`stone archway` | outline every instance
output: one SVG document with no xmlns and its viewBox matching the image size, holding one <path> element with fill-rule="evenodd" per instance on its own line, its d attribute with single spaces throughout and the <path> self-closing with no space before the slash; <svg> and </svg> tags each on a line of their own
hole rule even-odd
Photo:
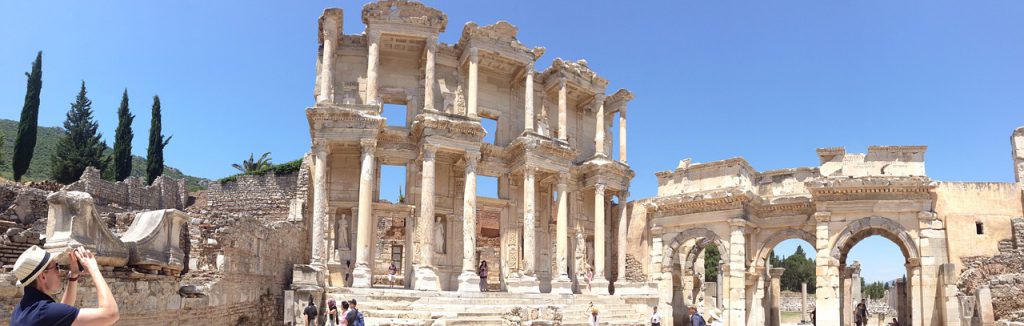
<svg viewBox="0 0 1024 326">
<path fill-rule="evenodd" d="M 852 315 L 852 307 L 861 298 L 860 294 L 859 277 L 853 274 L 859 273 L 859 267 L 854 267 L 855 272 L 848 271 L 847 257 L 851 249 L 862 240 L 871 236 L 880 236 L 894 243 L 899 249 L 905 259 L 904 264 L 908 281 L 905 285 L 907 296 L 895 299 L 898 303 L 896 309 L 899 320 L 908 321 L 916 325 L 921 323 L 920 314 L 922 294 L 921 289 L 922 282 L 920 272 L 920 251 L 916 237 L 900 223 L 892 219 L 878 216 L 872 216 L 855 220 L 846 224 L 842 230 L 835 235 L 827 256 L 830 263 L 830 269 L 836 273 L 837 278 L 831 279 L 829 285 L 838 296 L 841 322 L 847 323 Z"/>
<path fill-rule="evenodd" d="M 781 313 L 781 296 L 782 292 L 781 283 L 782 269 L 769 268 L 768 261 L 775 247 L 784 241 L 794 239 L 802 240 L 810 244 L 814 248 L 815 239 L 814 235 L 805 230 L 797 228 L 789 228 L 772 233 L 770 237 L 761 242 L 749 265 L 748 274 L 754 277 L 753 286 L 747 294 L 748 298 L 748 325 L 762 325 L 774 326 L 781 325 L 782 318 Z M 816 248 L 810 253 L 814 258 L 816 255 Z M 803 313 L 807 313 L 806 306 Z M 801 314 L 801 318 L 806 317 Z"/>
<path fill-rule="evenodd" d="M 662 265 L 663 272 L 672 273 L 673 286 L 672 301 L 673 320 L 675 325 L 685 325 L 685 321 L 688 317 L 687 310 L 690 306 L 702 304 L 702 299 L 699 295 L 702 291 L 714 291 L 715 302 L 713 305 L 721 308 L 727 294 L 723 280 L 727 278 L 723 270 L 719 268 L 719 278 L 713 288 L 705 288 L 705 279 L 694 274 L 697 269 L 698 258 L 708 245 L 713 244 L 718 248 L 722 258 L 721 264 L 726 264 L 729 256 L 729 244 L 720 236 L 712 230 L 705 228 L 692 228 L 669 237 L 670 241 L 666 241 L 665 252 Z M 707 303 L 703 303 L 708 308 Z"/>
</svg>

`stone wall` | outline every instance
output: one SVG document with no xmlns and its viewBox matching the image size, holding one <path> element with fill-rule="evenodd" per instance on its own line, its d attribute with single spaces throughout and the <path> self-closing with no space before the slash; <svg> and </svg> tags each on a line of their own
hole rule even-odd
<svg viewBox="0 0 1024 326">
<path fill-rule="evenodd" d="M 799 312 L 801 307 L 801 292 L 782 291 L 781 294 L 782 299 L 780 303 L 780 308 L 782 311 L 793 312 Z M 815 293 L 807 293 L 807 311 L 809 312 L 815 309 Z"/>
<path fill-rule="evenodd" d="M 1012 222 L 1013 230 L 1011 239 L 1002 240 L 999 245 L 1000 253 L 991 257 L 987 256 L 964 257 L 962 260 L 964 265 L 957 285 L 960 291 L 969 295 L 974 295 L 979 288 L 988 287 L 991 291 L 992 309 L 997 320 L 1019 322 L 1024 321 L 1024 247 L 1020 241 L 1024 236 L 1024 218 L 1014 218 Z"/>
<path fill-rule="evenodd" d="M 184 209 L 188 199 L 188 194 L 185 179 L 177 180 L 164 176 L 157 177 L 153 184 L 147 186 L 142 178 L 131 177 L 119 182 L 112 182 L 102 179 L 100 170 L 88 166 L 79 180 L 65 187 L 64 190 L 86 192 L 92 195 L 97 204 L 104 205 L 115 205 L 123 208 L 132 209 Z"/>
<path fill-rule="evenodd" d="M 207 210 L 234 213 L 243 213 L 255 217 L 269 217 L 277 219 L 285 219 L 294 209 L 294 205 L 302 205 L 301 200 L 308 190 L 309 178 L 309 155 L 307 155 L 302 164 L 299 172 L 282 175 L 277 175 L 272 172 L 262 175 L 241 175 L 235 181 L 222 182 L 212 182 L 206 194 Z"/>
</svg>

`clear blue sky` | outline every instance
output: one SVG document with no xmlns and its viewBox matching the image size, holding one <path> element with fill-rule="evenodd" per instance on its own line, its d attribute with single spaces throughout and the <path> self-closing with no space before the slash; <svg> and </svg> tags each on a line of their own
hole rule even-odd
<svg viewBox="0 0 1024 326">
<path fill-rule="evenodd" d="M 609 92 L 625 87 L 637 94 L 629 113 L 629 160 L 637 174 L 631 190 L 633 199 L 652 196 L 656 190 L 653 172 L 674 168 L 679 160 L 690 156 L 699 163 L 743 155 L 758 170 L 817 165 L 815 147 L 846 146 L 850 152 L 863 152 L 868 145 L 928 144 L 927 167 L 930 177 L 940 180 L 1013 181 L 1009 134 L 1024 121 L 1024 1 L 958 1 L 898 2 L 873 0 L 850 2 L 790 1 L 686 1 L 651 3 L 600 1 L 448 1 L 427 3 L 448 13 L 449 26 L 440 41 L 454 44 L 467 20 L 487 24 L 506 19 L 520 28 L 519 39 L 527 45 L 548 48 L 537 69 L 543 69 L 554 58 L 587 59 L 591 67 L 610 81 Z M 235 172 L 229 165 L 247 158 L 249 153 L 270 151 L 278 163 L 298 158 L 309 149 L 308 126 L 302 111 L 313 102 L 317 18 L 326 6 L 345 9 L 345 33 L 358 35 L 363 29 L 358 14 L 364 1 L 169 1 L 160 3 L 131 1 L 5 1 L 0 4 L 0 118 L 16 119 L 23 102 L 26 73 L 37 50 L 44 50 L 41 125 L 60 125 L 81 81 L 85 80 L 105 138 L 111 143 L 121 89 L 128 88 L 136 118 L 134 152 L 144 156 L 152 95 L 161 95 L 165 133 L 175 136 L 165 153 L 167 163 L 194 175 L 215 179 Z"/>
</svg>

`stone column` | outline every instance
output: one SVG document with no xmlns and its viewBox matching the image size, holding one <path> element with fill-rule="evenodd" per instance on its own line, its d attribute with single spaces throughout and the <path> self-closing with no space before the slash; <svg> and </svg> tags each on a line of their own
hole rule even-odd
<svg viewBox="0 0 1024 326">
<path fill-rule="evenodd" d="M 458 292 L 480 292 L 480 278 L 476 271 L 475 258 L 476 228 L 476 166 L 481 156 L 480 152 L 466 152 L 465 157 L 466 162 L 465 179 L 463 216 L 463 261 L 462 272 L 459 278 Z"/>
<path fill-rule="evenodd" d="M 567 243 L 568 233 L 567 229 L 568 225 L 568 183 L 570 178 L 568 173 L 560 173 L 557 183 L 557 206 L 556 229 L 556 270 L 551 275 L 558 275 L 552 282 L 552 293 L 561 294 L 572 294 L 572 284 L 568 274 L 568 248 Z"/>
<path fill-rule="evenodd" d="M 424 78 L 424 111 L 436 111 L 434 107 L 434 95 L 435 73 L 435 56 L 437 45 L 437 36 L 431 36 L 426 38 L 425 43 L 426 51 L 425 55 Z"/>
<path fill-rule="evenodd" d="M 536 237 L 535 232 L 536 228 L 535 215 L 535 187 L 536 183 L 535 176 L 536 168 L 530 167 L 523 168 L 523 208 L 524 212 L 523 217 L 523 229 L 522 238 L 523 258 L 520 272 L 518 277 L 509 278 L 506 283 L 509 292 L 518 293 L 540 293 L 539 283 L 535 274 L 537 250 L 536 249 Z"/>
<path fill-rule="evenodd" d="M 831 248 L 829 244 L 829 223 L 831 216 L 831 212 L 817 212 L 814 214 L 816 221 L 816 236 L 815 245 L 817 253 L 816 264 L 816 287 L 815 302 L 816 320 L 818 325 L 840 325 L 840 303 L 839 292 L 840 284 L 839 261 L 831 257 Z"/>
<path fill-rule="evenodd" d="M 531 132 L 534 131 L 535 120 L 536 120 L 534 113 L 534 91 L 533 86 L 534 62 L 532 61 L 523 69 L 526 69 L 525 74 L 525 89 L 524 100 L 525 106 L 524 110 L 525 114 L 524 121 L 525 119 L 525 131 Z"/>
<path fill-rule="evenodd" d="M 771 284 L 770 317 L 768 323 L 771 326 L 781 326 L 781 311 L 780 307 L 782 298 L 781 297 L 781 277 L 785 269 L 783 268 L 772 268 L 769 272 L 771 278 L 770 280 Z"/>
<path fill-rule="evenodd" d="M 359 187 L 357 229 L 356 240 L 356 261 L 353 273 L 353 287 L 372 287 L 372 265 L 370 254 L 372 241 L 371 240 L 373 220 L 372 209 L 372 199 L 374 192 L 374 172 L 376 168 L 375 154 L 376 140 L 372 139 L 364 139 L 360 142 L 362 153 L 361 159 Z"/>
<path fill-rule="evenodd" d="M 625 283 L 627 244 L 629 218 L 627 204 L 629 193 L 628 191 L 621 191 L 619 197 L 619 202 L 618 206 L 619 210 L 619 217 L 618 230 L 616 242 L 617 274 L 617 284 Z"/>
<path fill-rule="evenodd" d="M 326 223 L 328 219 L 327 214 L 328 191 L 327 178 L 328 169 L 327 164 L 329 154 L 326 140 L 320 139 L 313 140 L 315 160 L 313 178 L 313 219 L 311 223 L 311 231 L 312 242 L 311 265 L 325 266 L 326 262 L 327 254 L 325 239 Z"/>
<path fill-rule="evenodd" d="M 594 277 L 591 283 L 592 294 L 601 295 L 605 295 L 609 294 L 608 283 L 605 272 L 605 258 L 606 248 L 605 229 L 606 225 L 605 206 L 605 197 L 606 185 L 600 183 L 595 184 L 594 203 Z"/>
<path fill-rule="evenodd" d="M 627 131 L 626 112 L 627 114 L 626 104 L 623 104 L 619 112 L 619 161 L 624 164 L 627 163 Z"/>
<path fill-rule="evenodd" d="M 862 293 L 860 273 L 861 269 L 859 262 L 855 261 L 853 265 L 850 266 L 850 290 L 851 306 L 855 312 L 857 306 L 860 302 L 862 298 Z"/>
<path fill-rule="evenodd" d="M 600 155 L 606 155 L 605 150 L 605 131 L 604 96 L 603 94 L 596 94 L 594 100 L 598 108 L 596 113 L 595 146 L 595 156 Z"/>
<path fill-rule="evenodd" d="M 802 281 L 801 286 L 801 309 L 800 318 L 801 322 L 809 321 L 808 315 L 807 302 L 807 283 Z"/>
<path fill-rule="evenodd" d="M 854 311 L 853 306 L 855 304 L 852 300 L 851 292 L 852 292 L 851 266 L 840 266 L 841 283 L 840 302 L 841 308 L 840 321 L 842 325 L 848 325 L 852 324 Z"/>
<path fill-rule="evenodd" d="M 368 52 L 367 61 L 366 97 L 365 104 L 378 104 L 378 78 L 379 50 L 380 32 L 370 31 L 367 35 Z"/>
<path fill-rule="evenodd" d="M 559 81 L 558 104 L 558 139 L 563 141 L 567 140 L 567 82 L 565 78 L 561 78 Z"/>
<path fill-rule="evenodd" d="M 911 307 L 908 307 L 912 313 L 912 325 L 923 325 L 923 321 L 924 317 L 922 313 L 923 306 L 922 301 L 923 292 L 921 291 L 922 287 L 921 262 L 919 258 L 909 258 L 906 266 L 908 273 L 907 278 L 910 283 L 907 292 L 910 297 Z"/>
<path fill-rule="evenodd" d="M 478 64 L 479 58 L 478 53 L 478 49 L 474 47 L 469 49 L 469 69 L 467 103 L 467 116 L 472 117 L 477 117 L 478 103 Z"/>
<path fill-rule="evenodd" d="M 432 144 L 424 144 L 422 151 L 422 161 L 420 201 L 420 215 L 416 225 L 416 235 L 420 240 L 417 248 L 419 261 L 415 272 L 414 289 L 425 291 L 440 291 L 439 280 L 433 264 L 433 233 L 432 228 L 434 224 L 435 160 L 437 146 Z"/>
<path fill-rule="evenodd" d="M 329 103 L 333 102 L 334 81 L 333 72 L 334 59 L 335 41 L 338 36 L 338 24 L 337 17 L 325 14 L 322 34 L 323 40 L 323 55 L 321 59 L 320 84 L 320 91 L 317 99 L 317 103 Z"/>
<path fill-rule="evenodd" d="M 739 326 L 745 325 L 746 313 L 746 284 L 745 261 L 746 257 L 745 252 L 745 230 L 747 222 L 742 219 L 734 219 L 729 222 L 730 226 L 728 272 L 728 303 L 725 314 L 726 314 L 725 320 L 728 325 Z"/>
</svg>

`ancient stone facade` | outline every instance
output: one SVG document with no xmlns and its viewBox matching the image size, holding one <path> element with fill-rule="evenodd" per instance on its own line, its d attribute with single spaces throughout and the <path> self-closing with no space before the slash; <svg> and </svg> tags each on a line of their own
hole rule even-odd
<svg viewBox="0 0 1024 326">
<path fill-rule="evenodd" d="M 88 167 L 78 181 L 69 185 L 64 189 L 90 193 L 97 202 L 105 205 L 109 204 L 131 209 L 153 208 L 184 209 L 188 199 L 188 193 L 185 180 L 175 180 L 165 176 L 158 176 L 152 184 L 147 186 L 144 179 L 135 177 L 129 177 L 123 181 L 117 182 L 112 182 L 102 179 L 99 169 Z"/>
</svg>

